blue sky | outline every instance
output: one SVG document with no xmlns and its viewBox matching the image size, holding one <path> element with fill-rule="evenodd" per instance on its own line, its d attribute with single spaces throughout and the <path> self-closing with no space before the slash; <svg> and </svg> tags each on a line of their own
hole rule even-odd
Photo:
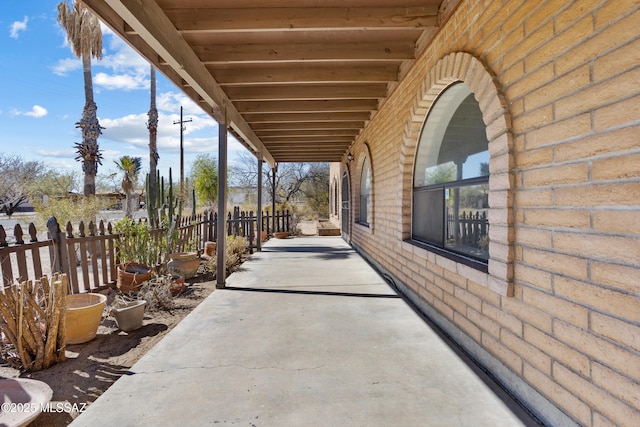
<svg viewBox="0 0 640 427">
<path fill-rule="evenodd" d="M 74 142 L 81 142 L 81 134 L 74 124 L 80 119 L 85 100 L 81 63 L 72 53 L 66 42 L 66 36 L 56 19 L 59 0 L 49 1 L 3 0 L 0 4 L 0 151 L 7 154 L 20 154 L 24 159 L 44 161 L 49 167 L 57 169 L 72 169 L 81 173 L 81 164 L 75 160 Z M 149 106 L 149 64 L 115 34 L 103 25 L 103 59 L 92 63 L 94 94 L 101 126 L 106 128 L 98 141 L 104 156 L 103 165 L 99 167 L 98 175 L 107 174 L 116 170 L 113 162 L 123 155 L 140 156 L 143 160 L 144 170 L 148 171 L 149 158 L 147 121 Z M 168 169 L 172 166 L 174 178 L 179 175 L 179 125 L 172 124 L 179 119 L 180 106 L 184 106 L 184 117 L 193 121 L 185 124 L 184 142 L 185 154 L 185 176 L 189 173 L 191 163 L 198 153 L 211 153 L 217 157 L 217 123 L 203 112 L 158 71 L 157 76 L 157 107 L 159 111 L 158 148 L 160 158 L 158 167 L 163 175 L 168 177 Z M 229 163 L 233 164 L 236 152 L 247 151 L 230 136 L 229 141 Z"/>
</svg>

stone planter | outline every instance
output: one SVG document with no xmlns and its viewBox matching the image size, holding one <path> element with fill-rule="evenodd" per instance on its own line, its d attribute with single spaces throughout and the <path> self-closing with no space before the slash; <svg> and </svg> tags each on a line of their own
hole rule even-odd
<svg viewBox="0 0 640 427">
<path fill-rule="evenodd" d="M 170 254 L 170 260 L 167 264 L 167 270 L 173 274 L 175 274 L 183 276 L 185 280 L 192 278 L 196 275 L 200 262 L 197 252 L 179 252 Z"/>
<path fill-rule="evenodd" d="M 152 268 L 146 265 L 137 263 L 128 263 L 124 264 L 118 265 L 117 270 L 117 288 L 122 292 L 126 293 L 139 290 L 143 282 L 150 280 L 152 275 Z"/>
<path fill-rule="evenodd" d="M 86 293 L 82 294 L 67 295 L 66 299 L 67 307 L 65 322 L 67 344 L 78 344 L 87 342 L 96 337 L 98 327 L 101 321 L 107 298 L 106 296 L 98 293 Z"/>
<path fill-rule="evenodd" d="M 123 306 L 111 309 L 111 313 L 115 319 L 120 330 L 127 332 L 135 330 L 141 327 L 144 319 L 144 312 L 146 301 L 141 300 L 127 303 Z"/>
</svg>

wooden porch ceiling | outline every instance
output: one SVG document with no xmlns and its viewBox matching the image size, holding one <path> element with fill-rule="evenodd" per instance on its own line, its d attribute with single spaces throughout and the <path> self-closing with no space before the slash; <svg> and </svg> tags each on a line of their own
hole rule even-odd
<svg viewBox="0 0 640 427">
<path fill-rule="evenodd" d="M 269 164 L 281 162 L 339 161 L 420 52 L 429 44 L 438 27 L 452 12 L 459 0 L 106 0 L 83 0 L 87 5 L 109 26 L 220 123 L 226 122 L 234 136 L 255 154 L 261 153 Z"/>
</svg>

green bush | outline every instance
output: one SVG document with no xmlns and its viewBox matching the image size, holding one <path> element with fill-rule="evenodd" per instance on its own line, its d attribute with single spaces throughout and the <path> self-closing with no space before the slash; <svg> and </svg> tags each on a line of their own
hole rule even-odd
<svg viewBox="0 0 640 427">
<path fill-rule="evenodd" d="M 97 224 L 103 218 L 99 218 L 100 211 L 103 207 L 103 203 L 94 197 L 78 197 L 76 198 L 50 198 L 46 206 L 41 202 L 34 202 L 34 206 L 37 214 L 35 224 L 38 230 L 46 230 L 46 224 L 49 218 L 53 216 L 58 220 L 61 230 L 65 229 L 67 222 L 71 222 L 75 230 L 82 220 L 85 224 L 85 230 L 88 230 L 88 225 L 91 220 Z"/>
</svg>

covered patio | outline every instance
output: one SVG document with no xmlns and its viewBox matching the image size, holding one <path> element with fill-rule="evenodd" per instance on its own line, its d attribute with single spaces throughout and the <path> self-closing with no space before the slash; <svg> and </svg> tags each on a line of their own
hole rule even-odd
<svg viewBox="0 0 640 427">
<path fill-rule="evenodd" d="M 529 426 L 538 424 L 436 329 L 415 311 L 373 268 L 339 237 L 300 237 L 270 240 L 260 253 L 253 254 L 239 271 L 228 277 L 226 289 L 217 290 L 211 295 L 73 422 L 72 426 L 118 425 L 174 425 L 193 426 L 216 425 L 297 426 L 357 425 L 378 426 Z"/>
</svg>

